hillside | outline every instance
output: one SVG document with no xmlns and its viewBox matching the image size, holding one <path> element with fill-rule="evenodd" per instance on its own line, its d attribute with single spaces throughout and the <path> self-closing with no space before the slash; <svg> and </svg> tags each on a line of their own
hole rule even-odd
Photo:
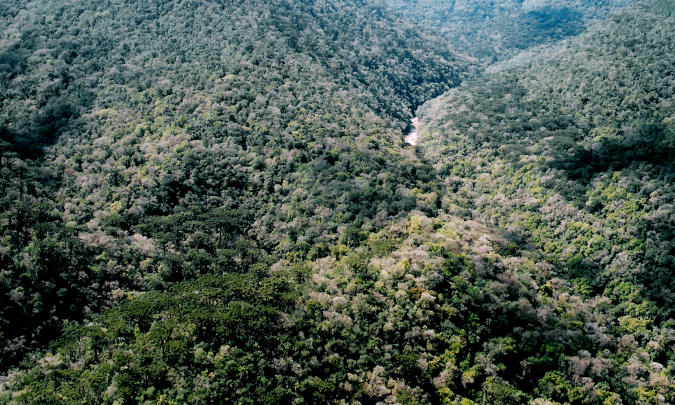
<svg viewBox="0 0 675 405">
<path fill-rule="evenodd" d="M 424 34 L 381 9 L 363 2 L 177 1 L 105 1 L 75 0 L 67 2 L 13 0 L 1 6 L 0 123 L 2 175 L 0 265 L 2 368 L 17 362 L 32 345 L 49 343 L 68 322 L 86 319 L 117 302 L 127 292 L 162 290 L 177 282 L 230 271 L 245 272 L 250 264 L 248 256 L 264 252 L 293 260 L 326 256 L 347 225 L 370 230 L 415 208 L 435 212 L 433 198 L 420 204 L 410 190 L 434 194 L 429 167 L 404 148 L 401 134 L 416 106 L 458 84 L 471 66 L 443 40 Z"/>
<path fill-rule="evenodd" d="M 309 263 L 278 262 L 266 271 L 206 277 L 174 288 L 168 293 L 149 293 L 130 300 L 84 327 L 70 329 L 58 344 L 58 352 L 43 355 L 31 370 L 12 373 L 4 382 L 6 396 L 14 390 L 16 403 L 47 402 L 62 400 L 113 403 L 153 401 L 183 403 L 306 403 L 321 404 L 338 402 L 374 404 L 381 401 L 425 404 L 454 401 L 456 394 L 473 397 L 482 384 L 486 395 L 522 394 L 496 375 L 484 375 L 484 366 L 500 370 L 515 357 L 527 358 L 535 354 L 543 340 L 522 351 L 512 337 L 502 337 L 502 331 L 537 323 L 536 310 L 527 300 L 536 300 L 535 280 L 517 271 L 523 265 L 536 267 L 538 252 L 516 253 L 503 235 L 472 222 L 444 215 L 431 219 L 419 212 L 415 212 L 377 233 L 362 236 L 361 244 L 347 238 L 336 254 Z M 562 281 L 554 288 L 569 289 Z"/>
<path fill-rule="evenodd" d="M 652 11 L 659 14 L 663 15 L 667 17 L 673 16 L 675 13 L 675 3 L 671 0 L 660 0 L 655 2 L 654 2 L 650 9 Z"/>
<path fill-rule="evenodd" d="M 587 28 L 590 22 L 628 3 L 612 2 L 483 3 L 453 2 L 476 41 L 457 45 L 486 64 L 517 51 L 575 35 L 523 67 L 478 75 L 477 61 L 460 53 L 447 38 L 407 22 L 378 3 L 356 0 L 245 1 L 13 0 L 0 4 L 0 185 L 0 339 L 0 404 L 317 404 L 663 405 L 675 402 L 675 287 L 672 271 L 675 266 L 675 104 L 675 27 L 668 0 L 641 3 Z M 484 47 L 493 27 L 528 28 L 505 42 L 503 54 Z M 403 143 L 403 135 L 415 110 L 421 123 L 417 147 Z M 522 20 L 541 17 L 544 27 Z"/>
<path fill-rule="evenodd" d="M 602 323 L 583 321 L 570 331 L 559 330 L 558 341 L 568 340 L 563 334 L 584 336 L 583 352 L 611 360 L 615 367 L 635 374 L 621 379 L 623 403 L 643 403 L 647 391 L 656 398 L 671 391 L 673 332 L 673 268 L 675 264 L 673 203 L 675 198 L 675 114 L 673 92 L 675 32 L 672 21 L 641 7 L 615 16 L 564 46 L 561 50 L 522 68 L 483 77 L 454 90 L 422 107 L 420 117 L 424 124 L 418 144 L 452 192 L 442 206 L 450 213 L 470 211 L 472 219 L 522 235 L 545 253 L 548 262 L 560 268 L 558 276 L 575 286 L 568 298 L 578 309 L 589 304 L 605 314 Z M 604 376 L 571 363 L 560 381 L 587 381 L 582 389 L 587 395 L 592 384 L 612 384 L 610 374 Z M 548 397 L 561 403 L 572 402 L 572 391 L 559 388 Z M 650 382 L 640 380 L 639 374 L 652 376 Z"/>
<path fill-rule="evenodd" d="M 486 65 L 499 61 L 504 61 L 523 51 L 541 46 L 547 46 L 560 40 L 578 35 L 595 22 L 602 20 L 610 14 L 635 2 L 634 0 L 594 0 L 590 1 L 510 0 L 497 2 L 480 0 L 385 0 L 386 4 L 408 19 L 444 36 L 458 49 L 478 59 Z"/>
</svg>

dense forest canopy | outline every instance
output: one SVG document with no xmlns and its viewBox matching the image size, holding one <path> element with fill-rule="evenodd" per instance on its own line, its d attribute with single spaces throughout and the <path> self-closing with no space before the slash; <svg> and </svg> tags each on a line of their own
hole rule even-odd
<svg viewBox="0 0 675 405">
<path fill-rule="evenodd" d="M 471 81 L 422 107 L 421 118 L 426 124 L 419 143 L 439 173 L 456 192 L 448 197 L 450 206 L 464 207 L 468 201 L 475 219 L 522 235 L 549 257 L 549 263 L 563 265 L 562 278 L 572 286 L 569 299 L 577 300 L 579 311 L 585 304 L 595 307 L 588 314 L 604 312 L 596 306 L 605 299 L 609 305 L 600 324 L 585 320 L 575 331 L 587 337 L 584 350 L 604 357 L 614 350 L 615 371 L 637 367 L 653 380 L 642 384 L 635 373 L 620 397 L 628 403 L 649 403 L 639 391 L 648 387 L 660 392 L 653 378 L 670 376 L 672 340 L 664 346 L 660 337 L 673 335 L 675 244 L 674 211 L 675 188 L 674 63 L 672 50 L 675 39 L 672 20 L 646 12 L 653 9 L 640 8 L 614 16 L 552 54 L 527 66 Z M 591 379 L 597 385 L 603 379 L 591 372 L 575 376 L 588 378 L 585 395 L 593 393 Z M 572 393 L 559 392 L 549 398 L 574 404 Z M 622 342 L 631 340 L 631 354 L 620 360 Z M 564 379 L 575 379 L 573 367 Z"/>
<path fill-rule="evenodd" d="M 239 260 L 238 242 L 295 260 L 326 255 L 345 225 L 370 228 L 417 207 L 412 188 L 433 192 L 428 165 L 401 152 L 400 134 L 416 106 L 459 83 L 471 66 L 444 41 L 414 29 L 377 7 L 362 2 L 278 2 L 124 1 L 22 2 L 3 3 L 3 68 L 0 82 L 3 188 L 3 269 L 3 363 L 16 361 L 31 342 L 49 341 L 66 320 L 80 320 L 110 304 L 121 291 L 143 291 L 206 274 L 219 273 Z"/>
<path fill-rule="evenodd" d="M 675 403 L 675 209 L 674 1 L 646 1 L 607 17 L 631 1 L 487 1 L 247 0 L 104 0 L 7 0 L 0 9 L 0 403 L 203 404 L 595 404 L 599 405 Z M 548 51 L 518 68 L 481 71 L 482 66 L 540 45 Z M 417 147 L 405 144 L 402 138 L 416 112 L 423 123 Z"/>
<path fill-rule="evenodd" d="M 651 10 L 658 14 L 666 16 L 671 16 L 675 14 L 675 3 L 671 0 L 658 0 L 651 6 Z"/>
<path fill-rule="evenodd" d="M 469 0 L 383 0 L 392 8 L 407 18 L 444 35 L 458 49 L 488 64 L 509 59 L 519 52 L 545 45 L 549 45 L 557 41 L 580 34 L 589 26 L 610 14 L 635 2 L 635 0 L 509 0 L 501 1 Z"/>
</svg>

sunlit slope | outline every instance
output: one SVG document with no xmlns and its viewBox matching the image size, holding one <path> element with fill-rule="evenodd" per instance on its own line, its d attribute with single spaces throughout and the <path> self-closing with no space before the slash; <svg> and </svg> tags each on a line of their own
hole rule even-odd
<svg viewBox="0 0 675 405">
<path fill-rule="evenodd" d="M 486 367 L 498 370 L 515 357 L 525 360 L 547 342 L 535 337 L 515 355 L 515 339 L 502 337 L 504 330 L 536 324 L 536 283 L 546 283 L 518 271 L 520 265 L 534 266 L 540 257 L 536 252 L 519 252 L 517 247 L 498 232 L 469 221 L 443 215 L 433 219 L 415 211 L 409 216 L 375 234 L 351 230 L 331 256 L 311 262 L 292 263 L 284 260 L 255 271 L 204 277 L 175 287 L 164 293 L 154 292 L 124 300 L 120 308 L 107 312 L 86 327 L 72 328 L 50 354 L 42 355 L 25 370 L 14 372 L 5 381 L 0 400 L 11 398 L 16 404 L 55 401 L 132 402 L 136 399 L 173 403 L 308 403 L 312 404 L 401 402 L 429 404 L 482 395 L 481 385 L 488 399 L 511 394 L 525 398 L 523 393 L 496 374 L 485 374 Z M 558 283 L 555 289 L 569 287 Z"/>
<path fill-rule="evenodd" d="M 672 381 L 655 382 L 656 376 L 669 376 L 675 366 L 665 354 L 673 349 L 672 329 L 675 255 L 675 98 L 674 21 L 643 7 L 610 18 L 554 53 L 523 68 L 483 77 L 423 106 L 420 117 L 424 124 L 419 143 L 453 194 L 446 203 L 450 212 L 472 211 L 473 218 L 521 234 L 546 253 L 549 262 L 560 267 L 559 277 L 576 286 L 569 299 L 606 304 L 606 319 L 600 324 L 580 323 L 575 331 L 590 338 L 583 355 L 607 357 L 631 370 L 631 363 L 653 379 L 644 385 L 636 374 L 610 386 L 620 387 L 623 403 L 642 403 L 651 389 L 655 403 L 669 403 L 666 392 L 672 392 Z M 575 365 L 546 397 L 561 403 L 572 402 L 572 385 L 565 389 L 562 380 L 584 378 L 607 381 L 596 372 Z M 608 335 L 599 338 L 597 325 Z"/>
<path fill-rule="evenodd" d="M 620 287 L 633 291 L 628 308 L 615 307 L 607 327 L 617 339 L 623 334 L 635 337 L 637 346 L 648 350 L 652 337 L 669 328 L 675 304 L 672 293 L 675 287 L 672 271 L 674 265 L 675 173 L 675 111 L 673 103 L 675 79 L 675 31 L 673 21 L 639 8 L 613 17 L 566 45 L 562 50 L 524 68 L 489 76 L 452 91 L 424 107 L 420 118 L 425 124 L 420 143 L 453 193 L 447 204 L 459 210 L 471 209 L 475 218 L 522 234 L 546 252 L 552 260 L 564 266 L 562 277 L 579 285 L 581 295 L 593 299 L 616 299 Z M 628 327 L 628 322 L 642 322 L 642 326 Z"/>
<path fill-rule="evenodd" d="M 559 264 L 550 264 L 548 254 L 503 231 L 487 228 L 475 222 L 441 214 L 434 219 L 416 211 L 376 233 L 346 232 L 331 256 L 308 262 L 277 261 L 271 268 L 262 261 L 250 272 L 208 276 L 172 287 L 169 291 L 125 298 L 118 309 L 108 311 L 86 326 L 69 329 L 50 353 L 42 353 L 4 379 L 0 399 L 11 398 L 17 404 L 55 401 L 132 402 L 136 400 L 183 403 L 237 402 L 271 404 L 301 402 L 315 404 L 336 403 L 497 404 L 563 404 L 581 400 L 594 405 L 617 404 L 670 403 L 675 397 L 669 354 L 674 341 L 670 323 L 657 327 L 646 320 L 655 303 L 641 300 L 635 285 L 625 281 L 611 286 L 603 296 L 597 296 L 588 284 L 567 276 Z"/>
<path fill-rule="evenodd" d="M 421 116 L 426 125 L 421 137 L 421 144 L 439 172 L 456 192 L 455 203 L 473 208 L 475 216 L 495 225 L 522 231 L 548 252 L 566 262 L 578 257 L 587 263 L 578 269 L 599 292 L 616 277 L 625 277 L 641 286 L 644 295 L 660 301 L 664 315 L 673 311 L 669 295 L 672 279 L 669 269 L 673 262 L 673 163 L 674 141 L 673 74 L 675 30 L 670 19 L 643 12 L 627 12 L 614 17 L 569 44 L 559 52 L 524 68 L 489 76 L 452 91 L 424 107 Z M 632 269 L 625 274 L 617 268 Z"/>
</svg>

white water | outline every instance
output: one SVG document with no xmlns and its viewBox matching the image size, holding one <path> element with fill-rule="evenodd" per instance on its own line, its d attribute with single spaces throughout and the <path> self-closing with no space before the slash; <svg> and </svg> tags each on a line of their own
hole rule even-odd
<svg viewBox="0 0 675 405">
<path fill-rule="evenodd" d="M 411 119 L 411 123 L 413 127 L 413 128 L 409 134 L 405 136 L 405 142 L 406 142 L 412 145 L 417 145 L 418 135 L 419 120 L 416 116 L 415 118 Z"/>
</svg>

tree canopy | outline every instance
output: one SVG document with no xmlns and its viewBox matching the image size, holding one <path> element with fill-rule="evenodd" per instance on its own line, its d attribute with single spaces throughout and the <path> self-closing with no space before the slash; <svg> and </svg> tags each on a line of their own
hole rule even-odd
<svg viewBox="0 0 675 405">
<path fill-rule="evenodd" d="M 592 25 L 629 1 L 557 2 L 455 2 L 448 18 L 419 17 L 426 25 L 406 21 L 402 3 L 355 0 L 152 0 L 140 3 L 127 0 L 7 0 L 0 7 L 0 403 L 201 404 L 593 404 L 666 404 L 675 402 L 674 195 L 675 118 L 672 1 L 642 2 Z M 521 57 L 483 72 L 480 66 L 541 44 L 547 51 L 524 62 Z M 420 138 L 416 147 L 402 142 L 413 114 L 421 118 Z M 461 20 L 467 30 L 466 41 L 457 36 Z"/>
</svg>

